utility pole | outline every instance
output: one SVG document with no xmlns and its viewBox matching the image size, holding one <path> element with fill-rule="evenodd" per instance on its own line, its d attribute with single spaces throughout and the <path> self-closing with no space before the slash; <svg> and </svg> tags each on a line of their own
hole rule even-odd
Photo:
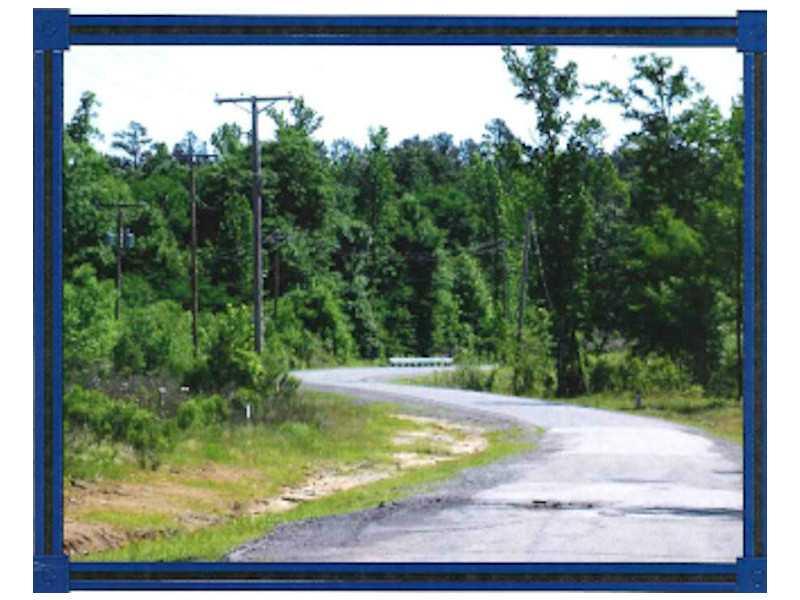
<svg viewBox="0 0 800 600">
<path fill-rule="evenodd" d="M 288 101 L 293 100 L 293 95 L 260 97 L 256 96 L 245 96 L 229 98 L 214 98 L 217 104 L 229 103 L 242 104 L 249 104 L 252 123 L 251 132 L 252 169 L 253 173 L 252 194 L 254 258 L 253 273 L 253 316 L 255 339 L 254 347 L 256 352 L 260 354 L 262 350 L 263 340 L 263 261 L 262 236 L 261 167 L 258 132 L 258 114 L 280 101 Z M 259 104 L 265 104 L 261 109 Z"/>
<path fill-rule="evenodd" d="M 107 242 L 115 247 L 116 257 L 116 287 L 117 295 L 115 305 L 115 319 L 119 321 L 121 310 L 121 300 L 123 276 L 123 260 L 124 250 L 132 248 L 134 244 L 134 235 L 129 229 L 126 233 L 124 226 L 124 208 L 141 208 L 143 204 L 125 203 L 121 203 L 111 204 L 96 202 L 99 207 L 116 209 L 117 215 L 116 232 L 107 232 Z"/>
<path fill-rule="evenodd" d="M 198 160 L 209 160 L 215 158 L 216 154 L 204 153 L 195 153 L 193 148 L 189 148 L 189 154 L 184 158 L 189 162 L 190 172 L 191 214 L 191 280 L 192 302 L 192 329 L 193 351 L 194 355 L 197 356 L 198 348 L 198 325 L 199 303 L 199 291 L 197 257 L 198 238 L 197 233 L 197 207 L 196 178 L 195 167 Z"/>
</svg>

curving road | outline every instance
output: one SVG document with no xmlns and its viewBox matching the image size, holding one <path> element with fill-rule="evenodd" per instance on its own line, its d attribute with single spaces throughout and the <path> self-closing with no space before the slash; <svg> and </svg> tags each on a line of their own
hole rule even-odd
<svg viewBox="0 0 800 600">
<path fill-rule="evenodd" d="M 348 393 L 366 400 L 390 400 L 457 419 L 513 423 L 533 432 L 544 428 L 535 452 L 469 471 L 431 492 L 397 503 L 351 514 L 286 524 L 267 536 L 236 549 L 227 558 L 234 561 L 383 562 L 734 562 L 743 551 L 741 447 L 709 437 L 696 430 L 652 418 L 501 395 L 390 383 L 390 379 L 427 373 L 434 369 L 351 368 L 295 372 L 308 388 Z"/>
</svg>

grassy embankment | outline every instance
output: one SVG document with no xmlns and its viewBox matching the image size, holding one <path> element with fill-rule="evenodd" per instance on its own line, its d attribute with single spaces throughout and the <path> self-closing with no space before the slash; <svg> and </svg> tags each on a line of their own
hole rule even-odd
<svg viewBox="0 0 800 600">
<path fill-rule="evenodd" d="M 606 392 L 585 395 L 573 398 L 557 398 L 559 402 L 655 417 L 699 428 L 715 436 L 741 444 L 743 433 L 742 405 L 733 399 L 707 397 L 693 392 L 656 392 L 642 396 L 642 408 L 636 410 L 634 393 L 617 393 Z M 401 378 L 396 381 L 410 384 L 446 387 L 466 388 L 464 378 L 459 376 L 457 371 L 445 371 L 412 378 Z M 496 374 L 490 391 L 495 393 L 511 395 L 511 368 L 502 367 Z"/>
<path fill-rule="evenodd" d="M 216 560 L 241 543 L 262 536 L 281 523 L 368 508 L 409 495 L 427 484 L 445 479 L 467 467 L 484 464 L 531 447 L 520 430 L 484 431 L 478 434 L 487 442 L 473 453 L 457 453 L 441 443 L 443 437 L 459 443 L 477 432 L 401 415 L 400 407 L 389 404 L 357 404 L 346 398 L 330 394 L 303 392 L 304 398 L 316 408 L 315 424 L 290 422 L 275 426 L 253 425 L 221 425 L 187 432 L 164 457 L 156 470 L 139 468 L 134 458 L 117 447 L 114 460 L 108 460 L 109 447 L 68 460 L 68 477 L 65 485 L 67 529 L 71 526 L 119 540 L 112 548 L 73 556 L 73 560 L 133 561 Z M 399 449 L 407 464 L 398 464 Z M 322 482 L 322 487 L 314 491 L 314 482 Z M 304 497 L 287 499 L 287 494 Z"/>
</svg>

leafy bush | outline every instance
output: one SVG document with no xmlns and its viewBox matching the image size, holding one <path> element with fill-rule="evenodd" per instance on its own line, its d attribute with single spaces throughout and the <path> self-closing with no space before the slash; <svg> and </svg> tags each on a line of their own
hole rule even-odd
<svg viewBox="0 0 800 600">
<path fill-rule="evenodd" d="M 253 332 L 252 313 L 248 307 L 228 305 L 222 313 L 207 316 L 201 326 L 203 356 L 190 378 L 193 385 L 200 388 L 213 390 L 234 389 L 238 387 L 258 388 L 270 385 L 288 370 L 289 362 L 286 350 L 282 346 L 279 339 L 273 334 L 266 338 L 262 354 L 258 355 L 253 349 Z"/>
<path fill-rule="evenodd" d="M 555 364 L 552 351 L 553 343 L 550 331 L 550 316 L 546 310 L 536 307 L 530 307 L 526 312 L 525 324 L 520 341 L 513 339 L 507 346 L 508 359 L 513 371 L 512 382 L 512 393 L 516 395 L 550 395 L 555 386 Z"/>
<path fill-rule="evenodd" d="M 283 297 L 286 306 L 279 316 L 278 323 L 284 341 L 288 343 L 292 353 L 301 358 L 306 365 L 320 364 L 345 361 L 354 356 L 356 347 L 352 335 L 352 328 L 337 294 L 334 282 L 326 279 L 312 282 L 311 287 L 294 289 Z"/>
<path fill-rule="evenodd" d="M 463 352 L 456 357 L 457 368 L 452 371 L 442 373 L 448 381 L 448 385 L 462 389 L 466 389 L 476 391 L 491 391 L 494 389 L 497 372 L 497 368 L 487 368 L 483 367 L 480 360 L 475 356 L 468 352 Z"/>
<path fill-rule="evenodd" d="M 709 394 L 731 398 L 736 398 L 739 393 L 740 385 L 740 379 L 742 375 L 739 362 L 741 348 L 737 349 L 737 339 L 735 323 L 731 317 L 726 321 L 721 319 L 721 323 L 719 327 L 719 350 L 717 359 L 706 387 Z"/>
<path fill-rule="evenodd" d="M 690 390 L 692 386 L 691 377 L 686 369 L 669 358 L 651 353 L 643 357 L 627 352 L 615 352 L 589 357 L 589 385 L 592 392 L 612 391 L 617 392 L 639 392 L 643 393 Z"/>
<path fill-rule="evenodd" d="M 67 381 L 77 381 L 80 374 L 92 371 L 102 373 L 109 370 L 111 366 L 110 356 L 119 336 L 119 329 L 114 318 L 114 309 L 116 294 L 112 281 L 99 281 L 92 266 L 85 264 L 75 269 L 69 279 L 64 283 L 63 296 L 63 345 L 65 374 Z"/>
<path fill-rule="evenodd" d="M 159 454 L 170 448 L 175 433 L 169 422 L 161 420 L 151 411 L 141 408 L 132 402 L 113 399 L 98 391 L 88 390 L 76 385 L 71 387 L 64 396 L 64 420 L 66 432 L 82 428 L 89 431 L 97 440 L 115 442 L 126 444 L 133 448 L 141 465 L 155 468 L 159 463 Z"/>
<path fill-rule="evenodd" d="M 176 302 L 165 300 L 140 307 L 129 308 L 122 313 L 123 328 L 121 336 L 114 349 L 114 363 L 117 370 L 124 373 L 150 373 L 165 372 L 181 377 L 191 369 L 193 360 L 193 352 L 191 334 L 191 315 Z"/>
<path fill-rule="evenodd" d="M 235 392 L 232 398 L 232 404 L 234 412 L 244 418 L 247 404 L 251 406 L 251 418 L 254 422 L 265 423 L 282 423 L 291 421 L 309 423 L 316 423 L 318 419 L 318 410 L 298 393 L 300 381 L 287 375 L 277 378 L 272 386 L 263 386 L 259 389 L 241 388 Z"/>
<path fill-rule="evenodd" d="M 202 427 L 211 425 L 224 423 L 230 417 L 230 407 L 228 402 L 221 396 L 216 394 L 207 396 L 196 396 L 181 403 L 178 407 L 176 414 L 176 421 L 179 428 L 184 430 L 199 426 Z"/>
</svg>

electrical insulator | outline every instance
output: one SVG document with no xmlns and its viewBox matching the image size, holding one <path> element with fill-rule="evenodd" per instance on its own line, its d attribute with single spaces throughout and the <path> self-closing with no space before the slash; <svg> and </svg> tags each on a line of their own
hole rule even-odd
<svg viewBox="0 0 800 600">
<path fill-rule="evenodd" d="M 112 247 L 116 246 L 116 241 L 117 243 L 115 232 L 109 231 L 105 233 L 105 241 L 107 245 Z"/>
<path fill-rule="evenodd" d="M 135 235 L 129 228 L 125 235 L 125 245 L 126 249 L 132 249 L 135 244 Z"/>
</svg>

